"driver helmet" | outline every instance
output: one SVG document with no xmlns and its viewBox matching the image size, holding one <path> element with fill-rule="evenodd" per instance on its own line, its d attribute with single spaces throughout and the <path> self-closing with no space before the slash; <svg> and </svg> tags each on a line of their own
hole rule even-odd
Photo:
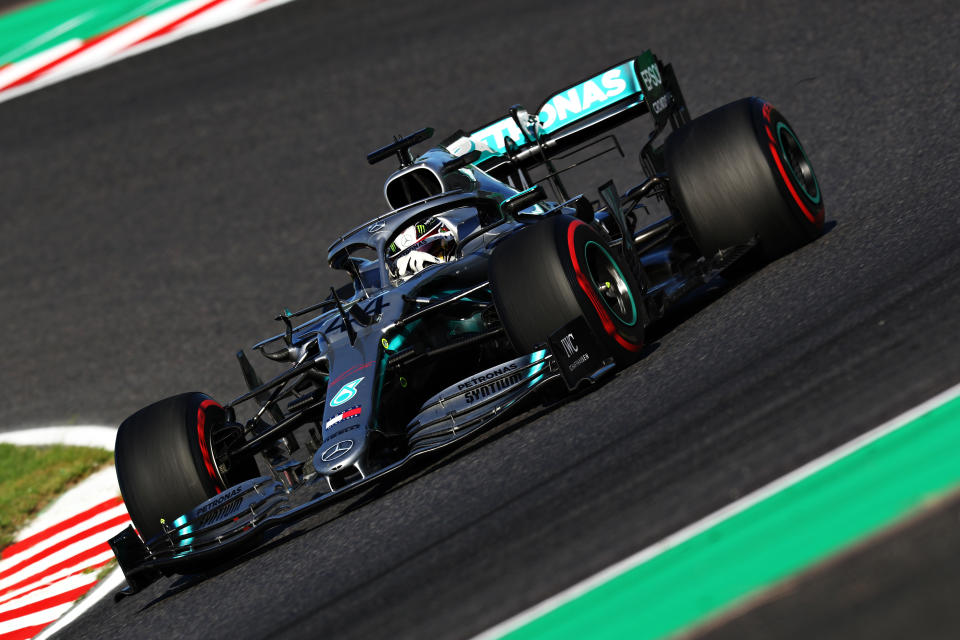
<svg viewBox="0 0 960 640">
<path fill-rule="evenodd" d="M 411 225 L 402 231 L 388 247 L 387 256 L 392 262 L 397 276 L 404 279 L 414 275 L 429 265 L 449 261 L 456 241 L 454 235 L 441 220 L 430 218 L 424 221 Z"/>
</svg>

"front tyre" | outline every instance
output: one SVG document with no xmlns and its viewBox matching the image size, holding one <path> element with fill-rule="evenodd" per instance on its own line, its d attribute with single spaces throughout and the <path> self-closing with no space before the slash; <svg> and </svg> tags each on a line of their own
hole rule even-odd
<svg viewBox="0 0 960 640">
<path fill-rule="evenodd" d="M 496 307 L 505 330 L 514 348 L 520 353 L 531 353 L 552 334 L 579 316 L 583 316 L 594 333 L 621 365 L 634 360 L 642 346 L 647 316 L 640 293 L 642 289 L 634 276 L 594 228 L 580 220 L 562 215 L 545 219 L 516 232 L 496 245 L 490 260 L 490 281 Z"/>
<path fill-rule="evenodd" d="M 202 393 L 186 393 L 162 400 L 140 410 L 125 420 L 119 427 L 115 447 L 115 466 L 122 496 L 133 523 L 142 538 L 147 541 L 162 533 L 161 519 L 171 526 L 174 520 L 202 502 L 215 495 L 225 487 L 217 468 L 212 443 L 213 434 L 224 424 L 225 411 L 218 403 Z M 259 475 L 255 463 L 250 459 L 232 469 L 226 483 L 233 484 Z"/>
<path fill-rule="evenodd" d="M 824 210 L 822 194 L 810 161 L 797 136 L 785 118 L 767 102 L 755 97 L 742 99 L 719 108 L 695 119 L 671 134 L 665 143 L 664 152 L 671 192 L 682 218 L 699 249 L 708 257 L 721 250 L 757 239 L 761 253 L 768 260 L 776 259 L 818 237 L 823 230 Z"/>
</svg>

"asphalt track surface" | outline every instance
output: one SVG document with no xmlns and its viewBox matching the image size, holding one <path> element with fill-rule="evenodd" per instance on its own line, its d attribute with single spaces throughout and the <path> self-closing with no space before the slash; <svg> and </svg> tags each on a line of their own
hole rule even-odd
<svg viewBox="0 0 960 640">
<path fill-rule="evenodd" d="M 384 210 L 381 185 L 388 167 L 367 167 L 364 154 L 398 135 L 429 124 L 441 132 L 480 125 L 519 101 L 531 107 L 553 91 L 649 47 L 674 65 L 694 115 L 745 95 L 762 95 L 784 111 L 809 151 L 825 194 L 830 230 L 823 238 L 736 285 L 702 295 L 657 331 L 645 359 L 586 397 L 509 424 L 421 471 L 374 502 L 304 520 L 247 559 L 203 579 L 165 579 L 133 598 L 100 604 L 68 630 L 69 637 L 287 637 L 334 634 L 340 638 L 461 638 L 475 633 L 636 551 L 960 381 L 960 199 L 957 195 L 960 22 L 955 3 L 763 3 L 509 3 L 387 5 L 303 0 L 0 105 L 0 250 L 3 428 L 69 423 L 114 423 L 156 398 L 196 388 L 226 400 L 243 390 L 233 351 L 277 330 L 270 319 L 279 309 L 313 303 L 333 282 L 324 251 L 338 232 Z M 960 628 L 960 615 L 949 601 L 931 617 L 924 586 L 957 590 L 960 580 L 937 545 L 907 545 L 912 554 L 884 579 L 902 587 L 895 610 L 881 598 L 835 612 L 877 637 L 895 634 L 887 619 L 904 611 L 918 632 Z M 831 635 L 837 618 L 812 615 L 803 628 L 792 621 L 833 602 L 830 590 L 807 593 L 806 604 L 766 618 L 766 636 Z M 903 529 L 904 540 L 923 542 L 914 529 Z M 858 576 L 874 579 L 869 562 Z"/>
</svg>

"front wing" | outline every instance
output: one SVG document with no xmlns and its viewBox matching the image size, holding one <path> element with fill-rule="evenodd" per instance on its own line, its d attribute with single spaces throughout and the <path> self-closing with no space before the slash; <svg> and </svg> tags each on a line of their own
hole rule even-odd
<svg viewBox="0 0 960 640">
<path fill-rule="evenodd" d="M 136 593 L 163 574 L 195 572 L 198 568 L 219 563 L 254 547 L 268 530 L 297 520 L 315 510 L 359 493 L 363 489 L 396 474 L 416 457 L 448 447 L 505 416 L 507 412 L 534 391 L 561 376 L 562 370 L 557 358 L 546 348 L 524 356 L 477 374 L 446 389 L 429 400 L 408 427 L 410 450 L 405 457 L 335 491 L 322 474 L 301 477 L 302 465 L 293 465 L 275 471 L 277 477 L 258 477 L 233 486 L 164 526 L 164 533 L 144 543 L 131 527 L 109 541 L 129 584 L 123 593 Z M 602 366 L 584 372 L 579 380 L 595 381 L 614 368 L 612 363 L 604 361 Z M 570 387 L 569 374 L 562 375 Z"/>
</svg>

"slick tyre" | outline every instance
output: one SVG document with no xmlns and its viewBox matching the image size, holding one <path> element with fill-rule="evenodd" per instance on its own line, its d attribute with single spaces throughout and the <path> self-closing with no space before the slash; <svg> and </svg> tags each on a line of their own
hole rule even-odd
<svg viewBox="0 0 960 640">
<path fill-rule="evenodd" d="M 580 220 L 567 216 L 556 216 L 529 226 L 510 236 L 496 246 L 490 259 L 489 278 L 497 311 L 513 346 L 520 353 L 529 353 L 546 342 L 550 335 L 582 314 L 594 333 L 620 365 L 634 360 L 642 346 L 647 316 L 640 294 L 641 288 L 633 275 L 595 229 Z"/>
<path fill-rule="evenodd" d="M 186 393 L 162 400 L 140 410 L 125 420 L 119 427 L 115 447 L 115 465 L 121 494 L 134 525 L 142 538 L 147 541 L 162 533 L 161 518 L 170 526 L 180 516 L 225 488 L 215 465 L 211 437 L 225 422 L 224 408 L 202 393 Z M 227 483 L 233 484 L 259 475 L 254 461 L 250 459 L 233 469 Z"/>
<path fill-rule="evenodd" d="M 672 133 L 665 143 L 664 153 L 671 194 L 692 237 L 705 256 L 712 256 L 721 250 L 757 239 L 761 256 L 767 260 L 773 260 L 813 240 L 822 233 L 824 217 L 823 197 L 810 160 L 786 119 L 769 104 L 758 98 L 745 98 L 724 106 L 695 119 Z"/>
</svg>

